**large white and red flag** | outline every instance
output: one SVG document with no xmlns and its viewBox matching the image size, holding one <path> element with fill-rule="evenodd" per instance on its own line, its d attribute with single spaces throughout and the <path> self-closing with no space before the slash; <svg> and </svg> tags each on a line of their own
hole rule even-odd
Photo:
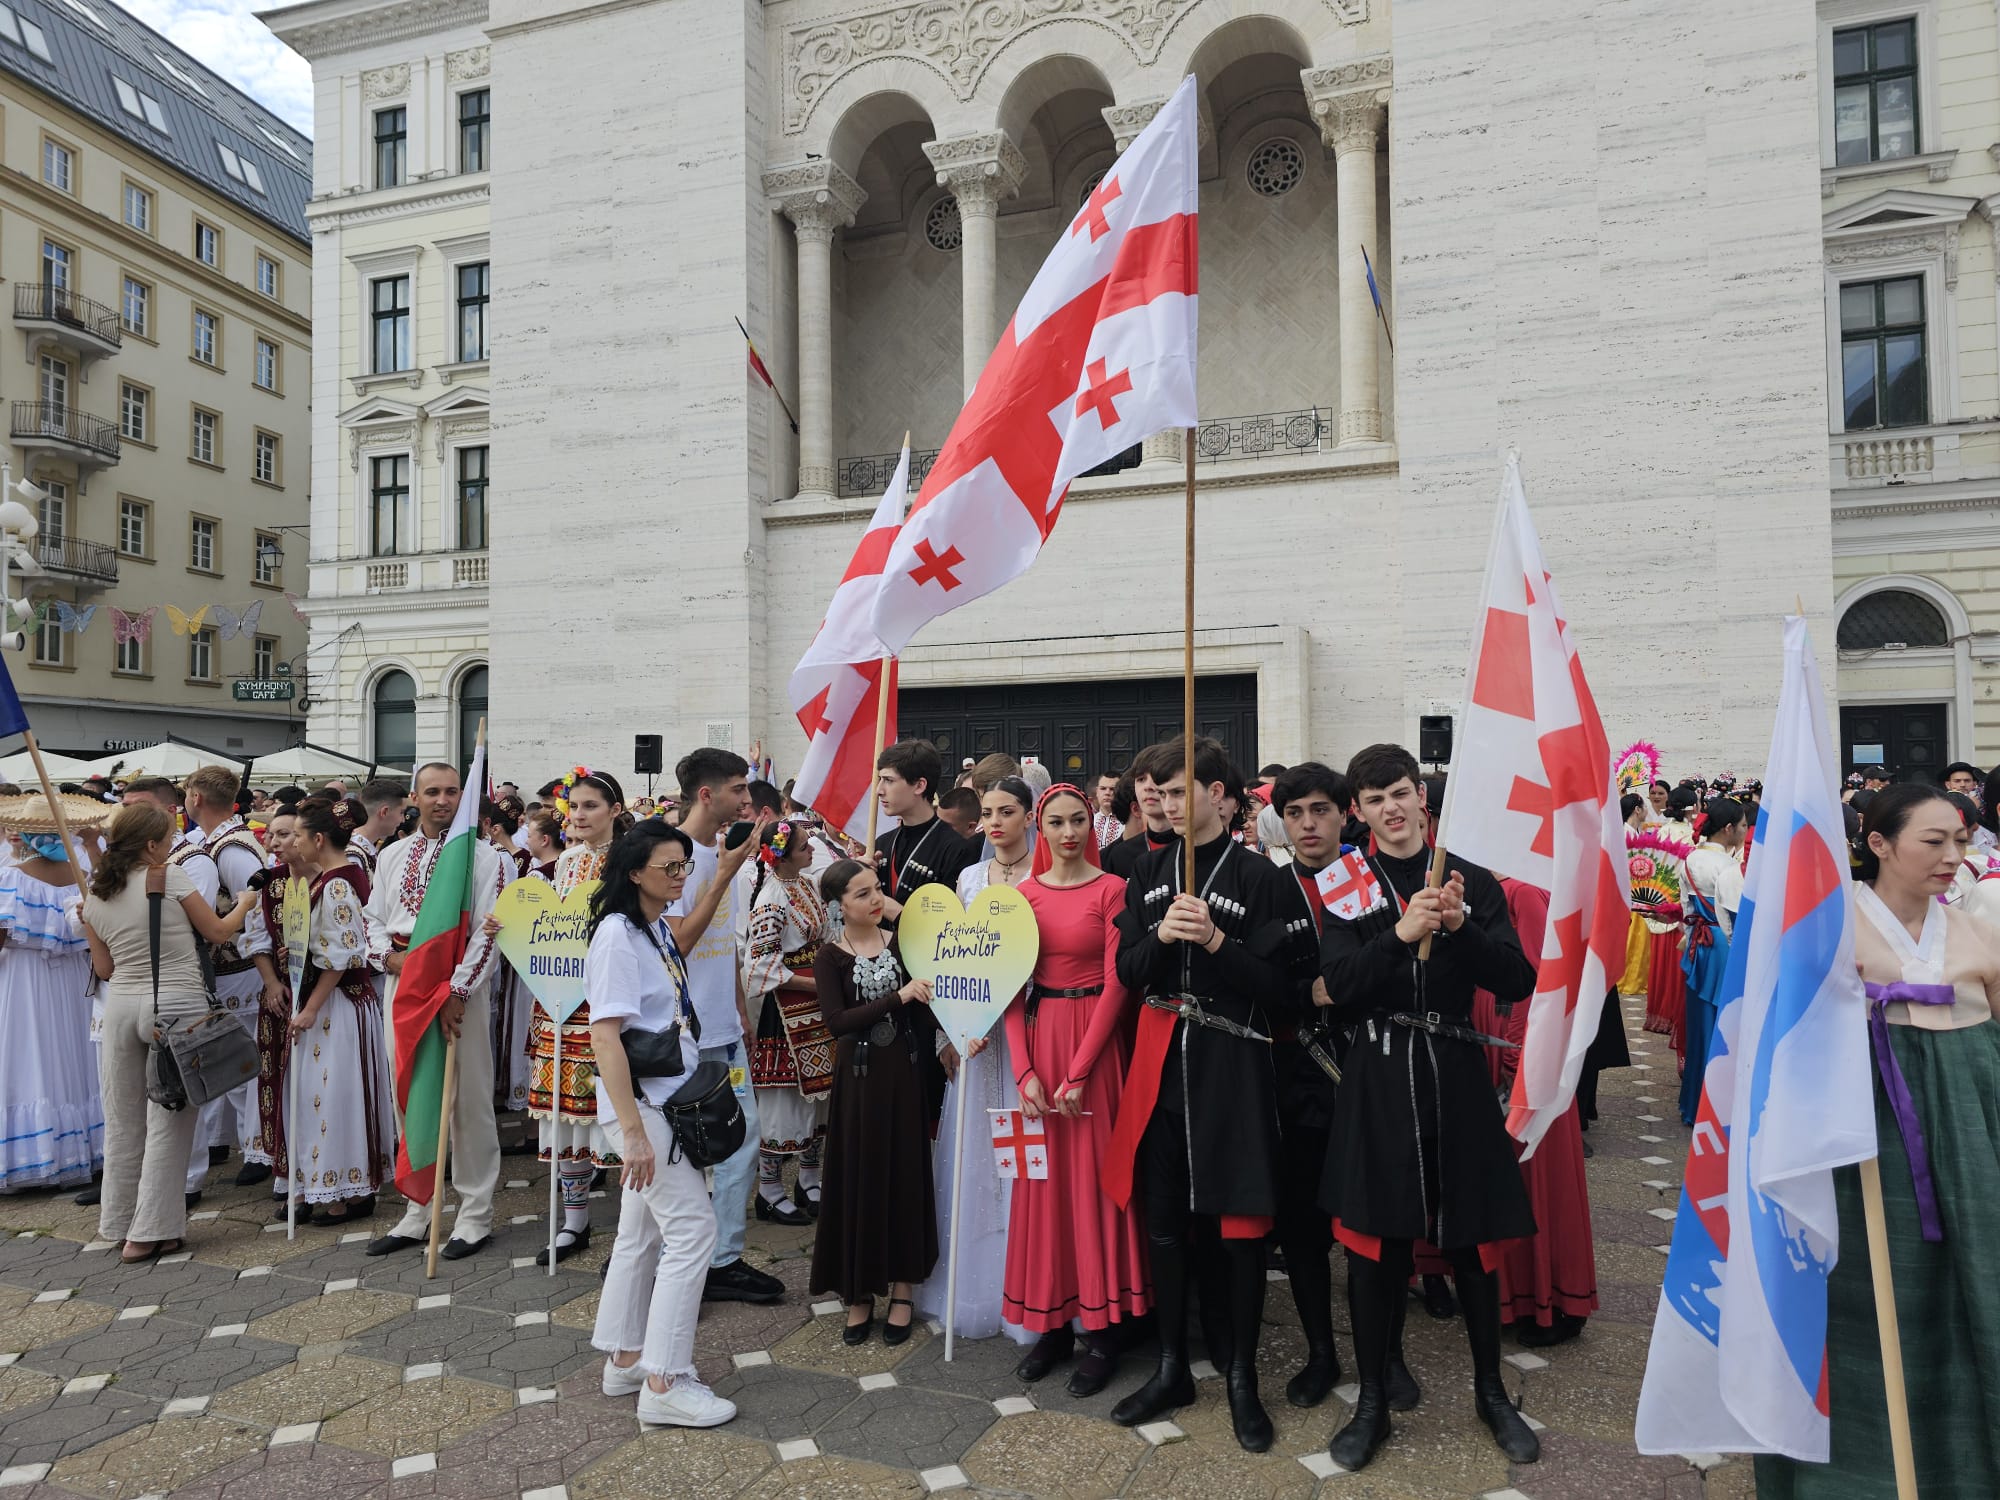
<svg viewBox="0 0 2000 1500">
<path fill-rule="evenodd" d="M 817 811 L 828 823 L 858 838 L 866 838 L 870 787 L 874 777 L 874 738 L 878 706 L 887 692 L 886 742 L 895 739 L 897 663 L 875 633 L 869 618 L 884 566 L 902 526 L 911 454 L 906 440 L 898 466 L 834 593 L 819 631 L 789 678 L 789 700 L 808 738 L 808 749 L 795 778 L 793 799 Z"/>
<path fill-rule="evenodd" d="M 1608 991 L 1624 968 L 1629 916 L 1625 838 L 1608 743 L 1527 506 L 1516 457 L 1509 453 L 1441 826 L 1448 851 L 1549 892 L 1550 908 L 1526 1032 L 1508 1111 L 1508 1129 L 1530 1149 L 1570 1103 Z"/>
<path fill-rule="evenodd" d="M 1195 425 L 1198 162 L 1195 81 L 1190 76 L 1108 171 L 1062 234 L 1019 305 L 939 453 L 887 563 L 873 613 L 875 634 L 898 654 L 929 620 L 992 591 L 1028 570 L 1055 524 L 1070 480 L 1159 431 Z"/>
</svg>

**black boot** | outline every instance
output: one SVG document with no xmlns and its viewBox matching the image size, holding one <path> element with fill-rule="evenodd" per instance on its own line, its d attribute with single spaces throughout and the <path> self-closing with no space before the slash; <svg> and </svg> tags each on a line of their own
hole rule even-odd
<svg viewBox="0 0 2000 1500">
<path fill-rule="evenodd" d="M 1195 1402 L 1196 1390 L 1186 1357 L 1187 1267 L 1185 1243 L 1180 1239 L 1153 1238 L 1150 1243 L 1155 1299 L 1154 1320 L 1159 1343 L 1158 1365 L 1151 1379 L 1114 1406 L 1110 1418 L 1120 1426 L 1136 1427 Z"/>
<path fill-rule="evenodd" d="M 1497 1276 L 1478 1266 L 1475 1250 L 1471 1265 L 1455 1266 L 1458 1299 L 1464 1312 L 1473 1359 L 1475 1409 L 1491 1431 L 1499 1448 L 1512 1463 L 1533 1463 L 1539 1458 L 1539 1440 L 1508 1396 L 1500 1371 L 1499 1294 Z"/>
<path fill-rule="evenodd" d="M 1043 1333 L 1015 1368 L 1015 1376 L 1024 1382 L 1033 1383 L 1045 1378 L 1058 1364 L 1068 1359 L 1072 1353 L 1074 1338 L 1072 1329 L 1067 1324 L 1059 1329 Z"/>
<path fill-rule="evenodd" d="M 1407 1278 L 1407 1260 L 1385 1245 L 1384 1252 L 1402 1263 L 1386 1266 L 1351 1252 L 1348 1256 L 1348 1294 L 1355 1345 L 1359 1393 L 1352 1419 L 1330 1440 L 1329 1457 L 1341 1469 L 1351 1473 L 1366 1467 L 1391 1433 L 1385 1377 L 1396 1308 L 1405 1300 L 1404 1283 Z"/>
<path fill-rule="evenodd" d="M 1229 1304 L 1233 1359 L 1227 1371 L 1227 1392 L 1235 1437 L 1245 1451 L 1259 1453 L 1269 1450 L 1275 1437 L 1272 1422 L 1259 1396 L 1256 1362 L 1267 1281 L 1262 1239 L 1242 1239 L 1223 1242 L 1229 1285 Z"/>
<path fill-rule="evenodd" d="M 1186 1241 L 1195 1300 L 1205 1355 L 1218 1372 L 1229 1370 L 1234 1358 L 1230 1302 L 1230 1280 L 1225 1248 L 1218 1234 L 1215 1221 L 1195 1219 L 1189 1222 Z"/>
<path fill-rule="evenodd" d="M 1409 1300 L 1406 1296 L 1396 1300 L 1393 1316 L 1385 1385 L 1390 1410 L 1400 1412 L 1414 1410 L 1420 1403 L 1422 1396 L 1421 1387 L 1404 1360 L 1404 1333 Z"/>
<path fill-rule="evenodd" d="M 1334 1340 L 1331 1303 L 1332 1282 L 1328 1252 L 1322 1247 L 1303 1247 L 1295 1237 L 1286 1239 L 1286 1259 L 1291 1290 L 1307 1346 L 1307 1361 L 1286 1385 L 1286 1398 L 1295 1407 L 1312 1408 L 1322 1403 L 1341 1380 L 1341 1368 Z"/>
<path fill-rule="evenodd" d="M 1119 1358 L 1115 1333 L 1109 1329 L 1099 1332 L 1085 1332 L 1077 1336 L 1078 1359 L 1067 1385 L 1068 1393 L 1074 1397 L 1085 1398 L 1099 1394 L 1110 1382 L 1117 1370 Z"/>
</svg>

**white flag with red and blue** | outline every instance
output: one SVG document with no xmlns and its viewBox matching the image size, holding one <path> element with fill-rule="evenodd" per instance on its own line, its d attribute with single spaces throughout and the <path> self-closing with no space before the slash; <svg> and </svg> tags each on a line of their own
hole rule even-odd
<svg viewBox="0 0 2000 1500">
<path fill-rule="evenodd" d="M 1751 861 L 1736 923 L 1637 1414 L 1636 1441 L 1642 1453 L 1763 1452 L 1823 1463 L 1830 1453 L 1826 1368 L 1827 1280 L 1840 1252 L 1832 1170 L 1876 1155 L 1871 1097 L 1866 1002 L 1854 957 L 1852 884 L 1848 877 L 1835 751 L 1805 619 L 1791 616 L 1784 624 L 1784 678 Z"/>
</svg>

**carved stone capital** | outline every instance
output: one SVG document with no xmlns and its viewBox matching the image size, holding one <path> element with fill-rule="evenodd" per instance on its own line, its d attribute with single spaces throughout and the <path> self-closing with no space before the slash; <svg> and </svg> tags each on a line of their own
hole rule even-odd
<svg viewBox="0 0 2000 1500">
<path fill-rule="evenodd" d="M 1164 98 L 1105 106 L 1101 112 L 1114 137 L 1115 149 L 1121 153 L 1126 150 L 1166 103 Z M 1197 147 L 1206 147 L 1213 138 L 1205 103 L 1198 109 L 1197 130 Z"/>
<path fill-rule="evenodd" d="M 772 202 L 792 221 L 802 242 L 830 238 L 835 229 L 852 224 L 867 195 L 853 179 L 830 160 L 818 159 L 776 168 L 764 173 L 763 185 Z"/>
<path fill-rule="evenodd" d="M 1384 54 L 1333 67 L 1302 69 L 1301 76 L 1310 111 L 1319 124 L 1324 142 L 1338 153 L 1376 149 L 1381 133 L 1384 107 L 1388 102 L 1392 71 L 1391 58 Z"/>
<path fill-rule="evenodd" d="M 1022 152 L 1003 131 L 983 134 L 924 143 L 923 150 L 936 171 L 938 184 L 949 188 L 959 203 L 961 215 L 995 212 L 1000 201 L 1016 194 L 1028 168 Z"/>
</svg>

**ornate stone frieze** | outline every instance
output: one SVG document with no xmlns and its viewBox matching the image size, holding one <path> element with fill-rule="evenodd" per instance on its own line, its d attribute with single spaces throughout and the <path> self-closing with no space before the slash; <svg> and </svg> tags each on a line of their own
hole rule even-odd
<svg viewBox="0 0 2000 1500">
<path fill-rule="evenodd" d="M 830 160 L 820 159 L 775 168 L 763 174 L 763 187 L 774 204 L 792 220 L 801 237 L 832 234 L 833 229 L 851 224 L 868 196 L 850 176 Z"/>
<path fill-rule="evenodd" d="M 447 54 L 447 67 L 448 77 L 453 80 L 470 80 L 486 77 L 490 66 L 489 46 L 481 45 L 476 47 Z"/>
<path fill-rule="evenodd" d="M 1007 42 L 1026 30 L 1059 21 L 1078 20 L 1105 27 L 1125 42 L 1143 65 L 1154 62 L 1169 31 L 1199 0 L 923 0 L 880 8 L 793 28 L 784 34 L 782 91 L 784 130 L 790 135 L 802 131 L 818 101 L 842 75 L 873 58 L 902 55 L 935 69 L 961 100 L 970 98 L 991 60 Z M 1322 0 L 1343 25 L 1366 20 L 1369 0 Z"/>
<path fill-rule="evenodd" d="M 1936 225 L 1917 232 L 1893 233 L 1839 240 L 1828 244 L 1825 250 L 1825 262 L 1830 267 L 1860 266 L 1915 257 L 1942 256 L 1946 288 L 1955 288 L 1958 277 L 1959 225 Z"/>
<path fill-rule="evenodd" d="M 400 97 L 408 93 L 410 74 L 408 63 L 400 63 L 365 71 L 362 75 L 362 88 L 364 96 L 369 99 L 387 99 Z"/>
<path fill-rule="evenodd" d="M 1384 54 L 1328 68 L 1302 69 L 1301 77 L 1311 113 L 1319 125 L 1325 143 L 1337 152 L 1375 149 L 1379 140 L 1392 77 L 1391 58 Z"/>
<path fill-rule="evenodd" d="M 272 13 L 272 29 L 295 51 L 310 60 L 416 38 L 462 26 L 483 26 L 487 19 L 487 0 L 404 0 L 321 23 L 287 24 L 282 11 Z"/>
</svg>

